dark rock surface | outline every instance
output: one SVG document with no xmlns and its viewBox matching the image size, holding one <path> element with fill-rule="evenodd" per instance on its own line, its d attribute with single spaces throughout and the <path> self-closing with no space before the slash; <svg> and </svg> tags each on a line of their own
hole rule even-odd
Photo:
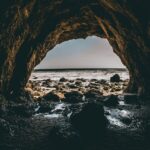
<svg viewBox="0 0 150 150">
<path fill-rule="evenodd" d="M 63 101 L 65 102 L 74 103 L 82 102 L 83 100 L 83 96 L 80 92 L 76 91 L 71 91 L 73 92 L 68 92 L 64 94 L 65 97 Z"/>
<path fill-rule="evenodd" d="M 102 106 L 95 103 L 89 103 L 84 105 L 80 112 L 78 112 L 74 114 L 72 114 L 70 118 L 71 122 L 73 125 L 79 132 L 85 138 L 92 140 L 96 140 L 96 139 L 104 136 L 107 122 L 105 117 L 104 114 L 104 110 Z"/>
<path fill-rule="evenodd" d="M 118 96 L 114 95 L 111 95 L 107 97 L 104 101 L 104 105 L 109 107 L 113 106 L 111 107 L 116 106 L 119 104 L 119 100 Z"/>
<path fill-rule="evenodd" d="M 39 98 L 39 100 L 49 101 L 54 102 L 59 102 L 60 100 L 59 96 L 57 96 L 54 92 L 50 92 L 48 93 L 42 97 Z"/>
<path fill-rule="evenodd" d="M 120 82 L 121 80 L 120 81 L 120 76 L 117 74 L 113 75 L 110 79 L 110 82 Z"/>
</svg>

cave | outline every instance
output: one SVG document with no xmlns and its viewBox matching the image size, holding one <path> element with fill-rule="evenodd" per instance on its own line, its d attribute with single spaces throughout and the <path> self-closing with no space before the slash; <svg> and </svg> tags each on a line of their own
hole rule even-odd
<svg viewBox="0 0 150 150">
<path fill-rule="evenodd" d="M 0 136 L 0 149 L 5 150 L 13 149 L 30 150 L 37 150 L 42 149 L 47 150 L 51 148 L 54 150 L 63 149 L 67 150 L 74 149 L 108 149 L 131 149 L 146 150 L 150 148 L 149 140 L 150 134 L 150 115 L 149 111 L 150 81 L 150 43 L 150 11 L 149 6 L 150 2 L 146 0 L 141 1 L 113 0 L 34 0 L 6 0 L 0 3 L 0 132 L 2 136 Z M 132 104 L 128 105 L 118 103 L 118 97 L 101 97 L 102 102 L 88 102 L 83 107 L 76 105 L 67 106 L 67 115 L 65 111 L 57 120 L 55 114 L 41 114 L 37 116 L 36 112 L 40 105 L 49 112 L 57 110 L 48 102 L 41 103 L 38 101 L 34 102 L 32 97 L 25 89 L 26 85 L 33 70 L 45 57 L 49 50 L 53 49 L 56 45 L 69 40 L 82 38 L 84 39 L 89 36 L 97 36 L 108 40 L 113 49 L 114 53 L 118 55 L 121 61 L 129 71 L 130 79 L 128 86 L 125 91 L 129 93 L 137 93 L 130 98 Z M 105 99 L 116 101 L 115 106 L 110 107 Z M 77 113 L 70 116 L 70 108 Z M 65 118 L 69 116 L 69 121 Z M 119 101 L 123 102 L 120 97 Z M 90 140 L 94 137 L 94 141 Z"/>
<path fill-rule="evenodd" d="M 149 77 L 150 73 L 149 68 L 149 19 L 148 10 L 146 1 L 142 2 L 139 1 L 135 3 L 131 2 L 121 1 L 118 2 L 114 1 L 110 2 L 106 1 L 82 1 L 75 2 L 74 0 L 70 1 L 51 1 L 45 0 L 44 2 L 40 1 L 22 1 L 24 0 L 13 3 L 7 1 L 1 3 L 1 21 L 0 25 L 1 29 L 0 52 L 0 91 L 7 95 L 15 93 L 24 88 L 33 69 L 45 56 L 47 52 L 55 46 L 55 45 L 67 40 L 75 38 L 84 38 L 91 35 L 95 35 L 103 38 L 107 38 L 114 51 L 120 58 L 123 63 L 128 69 L 130 73 L 130 82 L 127 91 L 130 92 L 137 92 L 141 95 L 149 96 L 149 84 L 150 82 Z"/>
</svg>

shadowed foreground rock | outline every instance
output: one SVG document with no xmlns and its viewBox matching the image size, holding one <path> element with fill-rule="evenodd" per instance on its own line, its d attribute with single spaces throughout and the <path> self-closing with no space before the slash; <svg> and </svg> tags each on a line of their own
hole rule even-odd
<svg viewBox="0 0 150 150">
<path fill-rule="evenodd" d="M 70 118 L 71 122 L 73 125 L 85 139 L 92 140 L 98 140 L 104 137 L 105 133 L 105 132 L 107 121 L 104 115 L 104 110 L 102 105 L 99 105 L 95 103 L 87 103 L 89 104 L 85 104 L 85 106 L 83 106 L 82 110 L 76 113 L 73 113 Z"/>
<path fill-rule="evenodd" d="M 83 38 L 88 36 L 95 35 L 103 38 L 107 38 L 114 51 L 120 58 L 123 63 L 129 70 L 131 80 L 127 89 L 128 92 L 138 92 L 142 95 L 150 95 L 150 66 L 150 43 L 149 45 L 150 37 L 150 11 L 149 7 L 150 3 L 148 0 L 139 1 L 129 0 L 131 1 L 121 0 L 78 0 L 33 0 L 31 1 L 19 0 L 14 1 L 6 0 L 0 3 L 0 92 L 7 94 L 15 94 L 24 88 L 34 67 L 42 61 L 48 51 L 61 42 L 72 39 Z"/>
</svg>

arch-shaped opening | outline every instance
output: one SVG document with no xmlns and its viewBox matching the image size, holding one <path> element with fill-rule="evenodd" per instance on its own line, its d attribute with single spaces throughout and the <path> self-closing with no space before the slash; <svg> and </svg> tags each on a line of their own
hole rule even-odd
<svg viewBox="0 0 150 150">
<path fill-rule="evenodd" d="M 150 22 L 149 4 L 148 0 L 135 2 L 124 0 L 78 0 L 23 0 L 17 0 L 15 1 L 5 0 L 5 2 L 1 2 L 0 9 L 0 93 L 6 97 L 0 96 L 0 149 L 52 149 L 56 150 L 60 149 L 71 150 L 92 149 L 119 149 L 121 148 L 128 149 L 130 144 L 130 149 L 149 149 L 150 145 L 147 139 L 150 137 L 149 116 L 148 106 L 141 104 L 139 100 L 146 97 L 150 97 L 150 44 L 150 30 L 149 26 Z M 70 105 L 66 102 L 65 109 L 62 105 L 57 108 L 54 102 L 49 101 L 49 97 L 59 101 L 59 96 L 55 94 L 47 95 L 44 102 L 35 101 L 28 92 L 23 91 L 25 86 L 33 69 L 45 56 L 48 51 L 58 44 L 71 39 L 84 38 L 91 35 L 95 35 L 107 39 L 115 52 L 120 58 L 124 65 L 128 68 L 130 75 L 130 82 L 127 91 L 138 93 L 139 97 L 136 95 L 127 95 L 126 102 L 133 102 L 135 105 L 120 103 L 123 99 L 116 96 L 100 97 L 95 93 L 85 94 L 89 98 L 84 99 L 82 93 L 71 93 L 71 95 L 67 93 L 68 101 L 82 99 L 81 105 Z M 93 89 L 93 86 L 107 83 L 105 81 L 94 80 L 86 86 Z M 50 114 L 56 112 L 62 115 L 57 119 L 52 120 L 57 116 Z M 49 112 L 44 116 L 36 116 L 41 112 Z M 94 97 L 94 104 L 89 100 L 91 95 Z M 83 80 L 76 82 L 76 86 L 80 86 Z M 100 143 L 95 143 L 98 135 Z M 66 81 L 66 79 L 62 79 L 61 84 Z M 107 91 L 109 84 L 104 88 Z M 25 119 L 23 117 L 30 117 Z"/>
<path fill-rule="evenodd" d="M 49 92 L 53 92 L 57 94 L 63 96 L 63 101 L 65 92 L 77 91 L 82 93 L 83 95 L 89 92 L 95 91 L 101 95 L 107 95 L 116 94 L 114 95 L 122 94 L 126 88 L 128 84 L 129 78 L 129 74 L 127 69 L 122 63 L 118 56 L 114 53 L 112 48 L 107 39 L 103 39 L 96 36 L 90 36 L 84 39 L 77 39 L 66 41 L 57 45 L 51 50 L 47 54 L 40 64 L 36 66 L 34 72 L 32 72 L 29 82 L 25 88 L 30 91 L 35 97 L 43 96 Z M 119 75 L 120 81 L 116 77 L 116 82 L 109 79 L 115 75 L 115 74 Z M 64 81 L 64 83 L 61 83 L 62 78 Z"/>
</svg>

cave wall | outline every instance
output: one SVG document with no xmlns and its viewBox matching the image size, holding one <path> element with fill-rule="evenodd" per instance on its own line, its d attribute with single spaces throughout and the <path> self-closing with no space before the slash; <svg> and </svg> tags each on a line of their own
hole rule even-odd
<svg viewBox="0 0 150 150">
<path fill-rule="evenodd" d="M 150 13 L 149 6 L 150 2 L 146 0 L 137 0 L 136 2 L 133 0 L 129 1 L 125 0 L 62 0 L 5 0 L 4 2 L 0 2 L 0 91 L 5 94 L 10 95 L 18 92 L 23 89 L 27 82 L 34 67 L 39 64 L 49 50 L 51 50 L 55 45 L 67 40 L 79 38 L 85 38 L 88 36 L 95 35 L 103 38 L 107 38 L 114 51 L 120 58 L 123 63 L 129 70 L 131 79 L 127 91 L 130 92 L 138 92 L 145 95 L 150 95 L 150 77 L 150 58 Z"/>
</svg>

